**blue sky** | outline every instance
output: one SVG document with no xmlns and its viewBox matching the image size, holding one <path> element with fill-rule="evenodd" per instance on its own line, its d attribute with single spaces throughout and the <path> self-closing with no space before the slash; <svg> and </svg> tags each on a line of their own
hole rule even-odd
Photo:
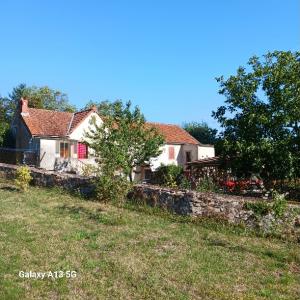
<svg viewBox="0 0 300 300">
<path fill-rule="evenodd" d="M 81 109 L 88 100 L 113 100 L 117 99 L 130 100 L 141 108 L 148 120 L 169 123 L 181 124 L 185 121 L 206 121 L 212 126 L 218 126 L 211 116 L 211 112 L 224 102 L 224 98 L 217 93 L 218 89 L 215 77 L 233 74 L 239 65 L 245 65 L 250 56 L 263 54 L 270 50 L 299 50 L 300 42 L 300 0 L 251 0 L 169 1 L 165 0 L 155 1 L 146 0 L 68 1 L 24 1 L 2 0 L 0 4 L 1 21 L 0 32 L 1 43 L 0 52 L 0 94 L 5 97 L 15 85 L 23 82 L 29 85 L 46 85 L 67 93 L 71 102 Z"/>
</svg>

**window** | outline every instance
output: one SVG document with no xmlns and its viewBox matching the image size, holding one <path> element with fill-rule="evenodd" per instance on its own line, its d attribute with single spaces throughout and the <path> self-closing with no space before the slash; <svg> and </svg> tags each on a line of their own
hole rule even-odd
<svg viewBox="0 0 300 300">
<path fill-rule="evenodd" d="M 189 151 L 185 153 L 186 155 L 186 160 L 187 164 L 189 161 L 190 163 L 192 159 L 191 158 L 191 152 Z"/>
<path fill-rule="evenodd" d="M 144 179 L 149 181 L 150 179 L 151 181 L 152 176 L 152 172 L 150 168 L 149 170 L 148 168 L 144 170 Z"/>
<path fill-rule="evenodd" d="M 70 146 L 68 142 L 60 142 L 60 157 L 63 158 L 69 158 L 70 154 Z"/>
<path fill-rule="evenodd" d="M 173 146 L 171 146 L 167 149 L 169 149 L 169 159 L 171 160 L 175 159 L 175 151 Z"/>
<path fill-rule="evenodd" d="M 88 158 L 88 146 L 86 144 L 82 143 L 78 143 L 78 147 L 77 151 L 78 155 L 78 159 L 84 159 Z"/>
</svg>

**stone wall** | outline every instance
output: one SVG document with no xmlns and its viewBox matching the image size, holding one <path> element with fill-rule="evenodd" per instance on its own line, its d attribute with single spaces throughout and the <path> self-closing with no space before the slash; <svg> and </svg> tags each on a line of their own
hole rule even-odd
<svg viewBox="0 0 300 300">
<path fill-rule="evenodd" d="M 75 192 L 75 191 L 79 191 L 82 195 L 87 195 L 91 194 L 94 188 L 92 182 L 91 178 L 85 177 L 79 175 L 73 174 L 61 173 L 52 171 L 48 171 L 41 169 L 30 167 L 32 178 L 33 176 L 32 184 L 37 186 L 46 187 L 60 187 L 67 190 Z M 16 170 L 19 166 L 0 163 L 0 177 L 8 179 L 15 179 Z"/>
<path fill-rule="evenodd" d="M 190 190 L 174 190 L 151 185 L 140 184 L 135 186 L 133 191 L 130 197 L 136 201 L 163 208 L 181 215 L 209 217 L 226 220 L 231 223 L 238 224 L 242 223 L 251 226 L 256 225 L 257 219 L 253 212 L 245 208 L 245 202 L 254 202 L 259 199 L 249 198 L 213 193 L 189 191 Z M 299 226 L 300 218 L 299 211 L 298 214 L 293 217 L 292 226 Z M 297 206 L 289 205 L 287 210 L 287 214 Z M 269 221 L 272 216 L 266 216 L 261 222 Z"/>
<path fill-rule="evenodd" d="M 242 223 L 251 226 L 256 226 L 265 227 L 267 232 L 275 223 L 281 225 L 284 229 L 289 228 L 296 228 L 299 233 L 300 223 L 300 205 L 288 205 L 287 212 L 283 220 L 277 221 L 271 213 L 259 220 L 259 224 L 257 224 L 257 218 L 252 211 L 245 208 L 245 203 L 258 201 L 255 199 L 214 193 L 198 192 L 186 190 L 177 190 L 150 185 L 140 184 L 134 185 L 133 192 L 128 196 L 132 200 L 163 208 L 175 213 L 182 215 L 209 217 L 226 220 L 231 223 L 238 224 Z M 94 188 L 91 178 L 81 176 L 73 174 L 61 173 L 34 168 L 30 168 L 33 179 L 32 183 L 37 186 L 46 187 L 60 187 L 73 192 L 77 191 L 86 196 L 92 195 Z M 0 177 L 10 179 L 14 179 L 18 166 L 0 163 Z M 299 212 L 294 214 L 295 210 Z"/>
</svg>

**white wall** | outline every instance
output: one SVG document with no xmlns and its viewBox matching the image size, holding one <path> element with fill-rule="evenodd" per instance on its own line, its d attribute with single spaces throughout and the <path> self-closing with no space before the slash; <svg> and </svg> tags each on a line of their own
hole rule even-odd
<svg viewBox="0 0 300 300">
<path fill-rule="evenodd" d="M 198 159 L 202 159 L 208 157 L 214 157 L 215 155 L 215 150 L 214 146 L 198 146 Z"/>
<path fill-rule="evenodd" d="M 162 147 L 163 152 L 156 158 L 151 159 L 150 162 L 152 171 L 153 171 L 158 168 L 161 164 L 168 165 L 173 164 L 178 165 L 185 166 L 186 162 L 186 156 L 185 152 L 191 152 L 191 160 L 197 160 L 199 156 L 198 145 L 189 144 L 179 145 L 178 145 L 167 144 Z M 169 157 L 169 147 L 174 147 L 175 155 L 175 159 L 170 161 Z"/>
<path fill-rule="evenodd" d="M 185 167 L 186 163 L 186 152 L 191 152 L 191 161 L 202 159 L 206 157 L 215 157 L 215 151 L 213 146 L 202 146 L 190 144 L 178 145 L 167 144 L 161 147 L 162 153 L 156 158 L 152 158 L 150 161 L 150 166 L 152 171 L 155 171 L 161 164 L 166 165 L 174 164 L 175 165 L 180 165 Z M 137 168 L 136 172 L 133 173 L 134 180 L 139 181 L 143 179 L 143 171 L 141 168 Z M 169 147 L 174 147 L 175 157 L 172 161 L 169 158 Z"/>
<path fill-rule="evenodd" d="M 56 159 L 60 159 L 60 154 L 56 152 L 56 144 L 57 140 L 53 139 L 40 139 L 40 167 L 49 170 L 53 170 L 55 165 Z M 80 141 L 84 140 L 85 136 L 85 132 L 89 132 L 89 127 L 91 127 L 90 121 L 94 118 L 96 119 L 96 123 L 100 126 L 103 122 L 97 113 L 93 112 L 90 116 L 83 121 L 72 133 L 70 136 L 70 140 L 75 140 Z M 74 154 L 74 150 L 72 145 L 71 150 L 72 148 L 71 157 L 73 158 L 77 158 L 77 154 Z M 62 139 L 58 141 L 64 141 Z"/>
<path fill-rule="evenodd" d="M 71 133 L 70 138 L 70 139 L 79 141 L 83 141 L 85 138 L 85 132 L 89 132 L 90 131 L 89 128 L 92 127 L 91 123 L 90 123 L 93 118 L 95 118 L 96 122 L 96 123 L 99 127 L 103 122 L 99 115 L 97 113 L 93 112 L 94 113 L 91 113 L 89 117 L 82 121 L 82 123 Z"/>
<path fill-rule="evenodd" d="M 54 168 L 56 156 L 55 150 L 56 152 L 56 140 L 52 139 L 40 139 L 40 167 L 45 169 L 48 170 L 53 170 Z"/>
<path fill-rule="evenodd" d="M 162 164 L 166 165 L 173 164 L 178 165 L 178 162 L 181 161 L 181 145 L 171 145 L 167 144 L 161 147 L 162 152 L 158 157 L 150 159 L 151 170 L 154 171 Z M 175 157 L 174 155 L 175 159 L 174 160 L 170 160 L 169 157 L 169 147 L 174 147 Z"/>
</svg>

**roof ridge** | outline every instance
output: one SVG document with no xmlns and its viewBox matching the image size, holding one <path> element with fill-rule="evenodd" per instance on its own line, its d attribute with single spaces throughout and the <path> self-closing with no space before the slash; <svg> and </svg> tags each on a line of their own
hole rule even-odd
<svg viewBox="0 0 300 300">
<path fill-rule="evenodd" d="M 85 112 L 89 111 L 93 111 L 93 109 L 91 108 L 87 109 L 86 109 L 74 112 L 74 114 Z"/>
<path fill-rule="evenodd" d="M 88 109 L 74 113 L 69 130 L 69 134 L 71 134 L 83 121 L 84 120 L 94 112 L 97 114 L 98 114 L 95 110 L 91 108 L 92 109 Z M 80 121 L 78 122 L 76 121 L 76 117 L 79 116 L 79 118 L 83 118 L 78 120 Z M 80 117 L 80 114 L 82 114 L 84 115 Z M 75 125 L 73 124 L 74 122 L 75 119 Z M 85 116 L 84 114 L 85 112 Z"/>
<path fill-rule="evenodd" d="M 152 124 L 161 125 L 176 126 L 183 129 L 180 125 L 176 124 L 169 123 L 155 122 L 151 122 L 147 121 L 146 124 Z"/>
<path fill-rule="evenodd" d="M 34 108 L 30 107 L 27 109 L 34 110 L 40 110 L 50 112 L 60 113 L 64 113 L 73 114 L 73 112 L 63 111 L 55 110 L 40 108 Z"/>
</svg>

